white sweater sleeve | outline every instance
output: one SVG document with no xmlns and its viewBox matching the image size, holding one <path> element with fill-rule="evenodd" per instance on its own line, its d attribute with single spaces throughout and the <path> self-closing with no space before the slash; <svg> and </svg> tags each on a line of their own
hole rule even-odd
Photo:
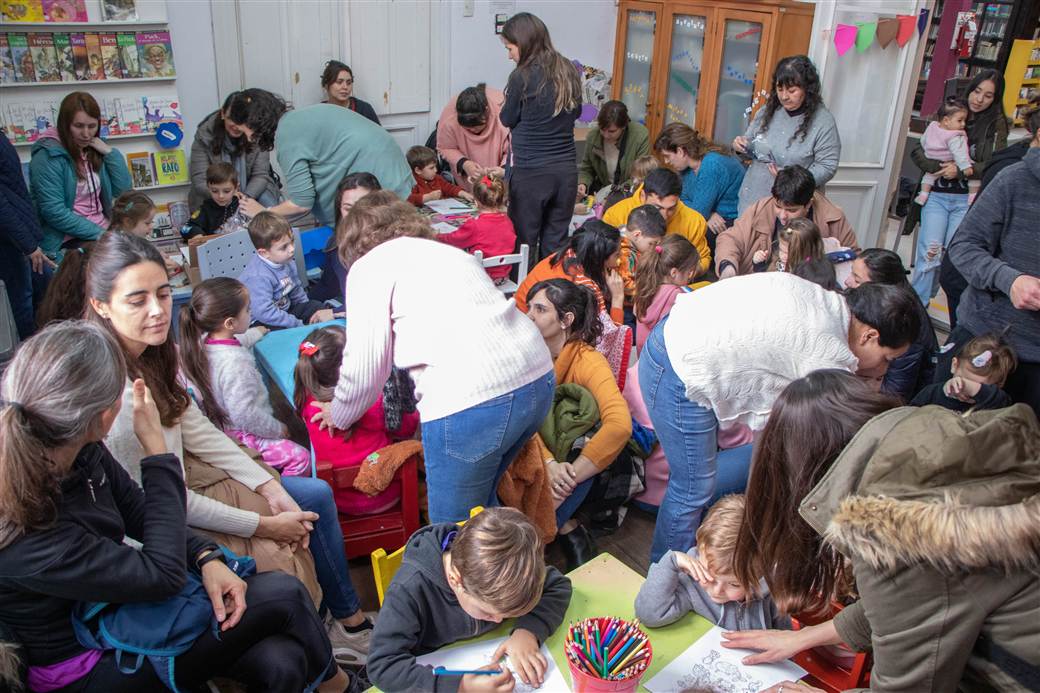
<svg viewBox="0 0 1040 693">
<path fill-rule="evenodd" d="M 280 439 L 285 437 L 286 429 L 283 423 L 274 417 L 267 390 L 250 351 L 236 347 L 217 347 L 224 350 L 223 359 L 211 358 L 212 368 L 211 375 L 220 400 L 228 415 L 231 428 L 241 430 L 263 438 Z"/>
<path fill-rule="evenodd" d="M 238 447 L 236 443 L 212 424 L 202 413 L 193 401 L 182 416 L 180 424 L 184 449 L 209 464 L 224 471 L 231 477 L 253 490 L 272 479 L 271 475 L 256 463 Z"/>
<path fill-rule="evenodd" d="M 200 529 L 221 532 L 247 538 L 253 536 L 257 529 L 260 518 L 259 514 L 251 511 L 243 510 L 226 504 L 218 500 L 208 497 L 191 490 L 187 490 L 187 522 L 190 526 Z"/>
</svg>

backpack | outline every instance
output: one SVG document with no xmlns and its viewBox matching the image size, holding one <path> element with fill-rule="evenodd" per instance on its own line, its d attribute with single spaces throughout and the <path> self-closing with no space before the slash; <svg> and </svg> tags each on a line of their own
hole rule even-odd
<svg viewBox="0 0 1040 693">
<path fill-rule="evenodd" d="M 176 596 L 157 602 L 115 604 L 104 602 L 78 602 L 73 610 L 72 623 L 78 642 L 88 649 L 114 650 L 117 668 L 127 675 L 138 672 L 147 657 L 161 681 L 172 691 L 179 692 L 175 680 L 175 661 L 177 656 L 187 651 L 209 627 L 215 635 L 219 633 L 211 602 L 199 575 L 189 570 L 185 586 Z M 255 574 L 256 566 L 252 557 L 239 557 L 221 546 L 227 567 L 242 578 Z M 137 656 L 131 663 L 124 662 L 124 655 Z"/>
</svg>

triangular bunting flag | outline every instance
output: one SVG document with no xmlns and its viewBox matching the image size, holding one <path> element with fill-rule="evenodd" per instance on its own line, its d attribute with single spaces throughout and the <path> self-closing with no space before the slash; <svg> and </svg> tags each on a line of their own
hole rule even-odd
<svg viewBox="0 0 1040 693">
<path fill-rule="evenodd" d="M 877 22 L 862 22 L 857 24 L 858 31 L 855 44 L 857 52 L 861 53 L 865 52 L 873 42 L 875 37 L 877 26 Z"/>
<path fill-rule="evenodd" d="M 929 14 L 929 10 L 925 8 L 920 10 L 919 16 L 917 22 L 917 28 L 919 37 L 923 34 L 928 25 Z"/>
<path fill-rule="evenodd" d="M 842 56 L 856 43 L 857 27 L 853 25 L 838 24 L 834 31 L 834 43 L 839 56 Z"/>
<path fill-rule="evenodd" d="M 878 44 L 885 50 L 889 44 L 894 41 L 898 33 L 899 23 L 898 19 L 894 18 L 885 18 L 878 21 L 876 36 Z"/>
<path fill-rule="evenodd" d="M 911 15 L 898 15 L 899 28 L 897 34 L 896 41 L 899 47 L 904 47 L 912 36 L 917 18 Z"/>
</svg>

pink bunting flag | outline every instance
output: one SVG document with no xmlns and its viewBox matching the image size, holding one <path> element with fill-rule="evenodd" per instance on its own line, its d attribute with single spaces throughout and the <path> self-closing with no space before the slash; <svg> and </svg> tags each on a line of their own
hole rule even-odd
<svg viewBox="0 0 1040 693">
<path fill-rule="evenodd" d="M 852 48 L 856 41 L 858 30 L 856 25 L 838 24 L 834 31 L 834 42 L 838 55 L 842 56 Z"/>
<path fill-rule="evenodd" d="M 897 44 L 901 48 L 905 46 L 912 36 L 916 27 L 917 17 L 910 15 L 898 15 L 899 27 L 896 39 Z"/>
</svg>

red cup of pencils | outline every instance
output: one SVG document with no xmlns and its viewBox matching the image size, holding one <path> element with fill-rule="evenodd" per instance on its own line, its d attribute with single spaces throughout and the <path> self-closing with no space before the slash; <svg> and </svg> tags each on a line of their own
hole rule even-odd
<svg viewBox="0 0 1040 693">
<path fill-rule="evenodd" d="M 639 626 L 638 619 L 630 621 L 615 617 L 588 618 L 570 625 L 565 642 L 565 649 L 575 691 L 608 691 L 619 692 L 636 690 L 644 673 L 652 660 L 653 652 L 648 636 Z"/>
</svg>

